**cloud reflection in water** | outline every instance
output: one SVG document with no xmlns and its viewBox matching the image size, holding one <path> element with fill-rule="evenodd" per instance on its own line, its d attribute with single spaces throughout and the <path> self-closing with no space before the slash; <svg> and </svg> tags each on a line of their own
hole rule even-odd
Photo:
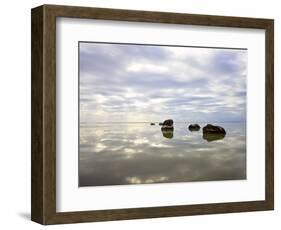
<svg viewBox="0 0 281 230">
<path fill-rule="evenodd" d="M 79 182 L 79 186 L 123 185 L 130 184 L 201 181 L 229 180 L 246 179 L 246 150 L 245 123 L 227 123 L 221 124 L 227 131 L 227 135 L 222 139 L 210 142 L 203 139 L 201 132 L 189 132 L 186 124 L 182 123 L 175 124 L 174 132 L 169 136 L 165 136 L 161 131 L 160 126 L 151 126 L 146 123 L 115 123 L 111 124 L 107 123 L 93 126 L 80 126 Z"/>
</svg>

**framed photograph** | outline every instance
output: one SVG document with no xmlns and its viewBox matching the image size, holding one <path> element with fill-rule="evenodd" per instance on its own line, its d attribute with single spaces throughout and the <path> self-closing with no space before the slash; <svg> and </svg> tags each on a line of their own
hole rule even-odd
<svg viewBox="0 0 281 230">
<path fill-rule="evenodd" d="M 54 224 L 177 216 L 267 210 L 274 210 L 274 43 L 274 20 L 266 19 L 187 14 L 51 5 L 44 5 L 32 9 L 32 187 L 31 220 L 43 224 Z"/>
</svg>

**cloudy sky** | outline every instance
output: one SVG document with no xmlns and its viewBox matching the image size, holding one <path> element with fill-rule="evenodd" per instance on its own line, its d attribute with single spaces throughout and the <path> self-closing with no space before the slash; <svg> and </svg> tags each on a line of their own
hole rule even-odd
<svg viewBox="0 0 281 230">
<path fill-rule="evenodd" d="M 131 122 L 162 121 L 171 117 L 175 121 L 198 122 L 246 121 L 246 98 L 247 50 L 204 48 L 140 45 L 92 43 L 80 42 L 80 122 Z"/>
</svg>

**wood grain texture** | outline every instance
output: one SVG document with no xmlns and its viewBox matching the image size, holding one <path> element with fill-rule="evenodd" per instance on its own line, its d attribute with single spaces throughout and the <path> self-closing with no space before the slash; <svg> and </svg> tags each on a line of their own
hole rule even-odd
<svg viewBox="0 0 281 230">
<path fill-rule="evenodd" d="M 202 15 L 122 10 L 82 7 L 46 5 L 32 9 L 32 125 L 32 195 L 31 216 L 32 220 L 42 224 L 54 224 L 131 219 L 164 217 L 190 215 L 224 213 L 265 210 L 272 210 L 274 206 L 274 93 L 274 84 L 273 71 L 274 61 L 273 20 L 267 19 L 246 18 Z M 56 213 L 56 206 L 56 21 L 56 17 L 64 17 L 128 21 L 137 22 L 181 24 L 194 25 L 231 27 L 264 29 L 266 33 L 266 86 L 266 156 L 266 185 L 265 190 L 267 198 L 263 201 L 257 201 L 177 206 L 140 208 L 94 211 L 70 212 Z"/>
<path fill-rule="evenodd" d="M 274 22 L 273 20 L 266 26 L 266 51 L 265 64 L 266 68 L 265 77 L 265 90 L 266 94 L 265 103 L 266 112 L 265 131 L 266 131 L 265 138 L 265 147 L 266 159 L 265 163 L 266 165 L 265 169 L 266 169 L 265 175 L 266 181 L 266 201 L 268 202 L 272 209 L 274 209 Z"/>
<path fill-rule="evenodd" d="M 56 68 L 55 64 L 56 60 L 55 47 L 56 35 L 55 30 L 56 21 L 55 17 L 49 18 L 44 6 L 32 9 L 32 163 L 32 202 L 31 219 L 39 223 L 46 224 L 56 211 Z"/>
<path fill-rule="evenodd" d="M 31 109 L 31 131 L 32 135 L 31 140 L 32 144 L 31 145 L 31 211 L 31 219 L 37 222 L 43 223 L 43 216 L 44 218 L 43 209 L 44 205 L 43 200 L 43 136 L 43 7 L 32 10 L 32 26 L 31 24 L 32 42 L 31 50 L 32 54 L 31 61 L 32 66 L 31 79 L 31 98 L 32 102 Z"/>
</svg>

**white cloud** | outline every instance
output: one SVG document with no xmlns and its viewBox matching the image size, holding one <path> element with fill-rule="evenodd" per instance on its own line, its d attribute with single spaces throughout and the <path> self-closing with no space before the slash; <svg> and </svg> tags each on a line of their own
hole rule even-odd
<svg viewBox="0 0 281 230">
<path fill-rule="evenodd" d="M 178 120 L 200 120 L 244 120 L 246 113 L 246 95 L 247 51 L 243 50 L 177 47 L 131 45 L 88 43 L 80 43 L 80 106 L 81 110 L 80 117 L 82 122 L 117 121 L 161 121 L 169 117 Z"/>
</svg>

